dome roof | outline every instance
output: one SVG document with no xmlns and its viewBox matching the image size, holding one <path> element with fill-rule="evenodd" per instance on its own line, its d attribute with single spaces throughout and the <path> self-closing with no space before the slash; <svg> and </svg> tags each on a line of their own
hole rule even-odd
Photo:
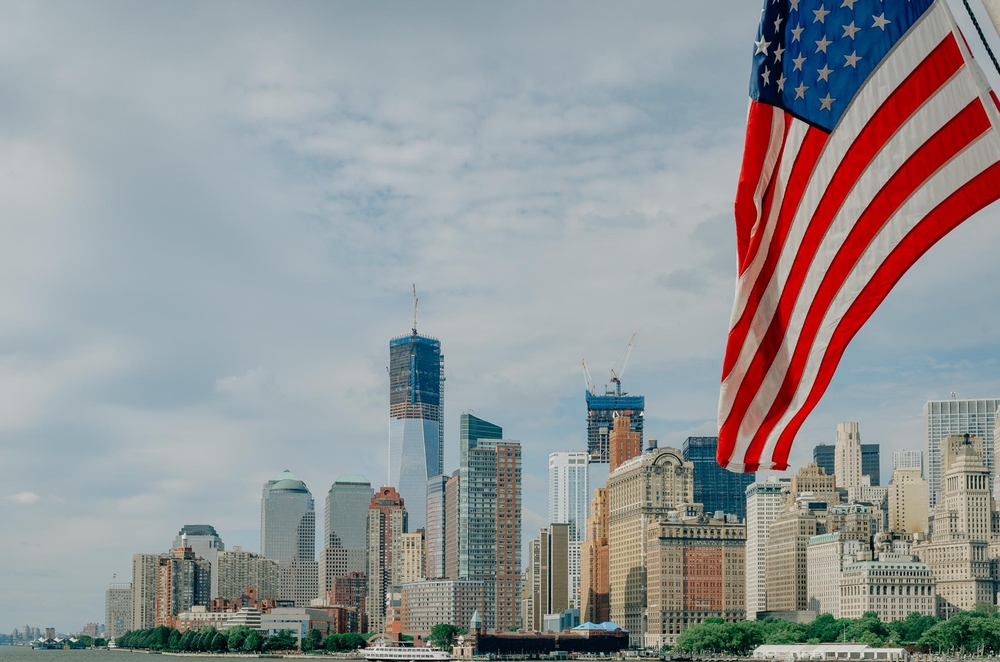
<svg viewBox="0 0 1000 662">
<path fill-rule="evenodd" d="M 288 469 L 269 481 L 271 491 L 284 491 L 309 492 L 304 482 L 295 477 Z"/>
</svg>

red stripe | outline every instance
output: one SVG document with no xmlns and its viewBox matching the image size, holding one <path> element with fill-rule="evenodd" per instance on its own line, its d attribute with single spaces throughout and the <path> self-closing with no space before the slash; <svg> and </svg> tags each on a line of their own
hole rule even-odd
<svg viewBox="0 0 1000 662">
<path fill-rule="evenodd" d="M 761 243 L 761 238 L 769 221 L 779 178 L 778 174 L 784 157 L 789 128 L 792 121 L 791 115 L 783 112 L 784 125 L 783 129 L 782 140 L 769 183 L 766 189 L 759 219 L 755 227 L 751 229 L 752 234 L 749 247 L 739 260 L 738 269 L 738 275 L 742 276 L 753 260 Z"/>
<path fill-rule="evenodd" d="M 773 457 L 777 469 L 786 469 L 792 441 L 806 418 L 812 411 L 826 390 L 849 343 L 886 297 L 898 281 L 921 256 L 943 237 L 973 214 L 1000 197 L 1000 163 L 996 163 L 966 183 L 921 220 L 888 256 L 852 304 L 832 336 L 820 367 L 816 381 L 802 407 L 790 421 L 779 438 Z"/>
<path fill-rule="evenodd" d="M 991 127 L 990 122 L 980 100 L 976 99 L 952 119 L 914 153 L 890 178 L 857 220 L 837 252 L 810 305 L 784 379 L 768 412 L 755 434 L 746 454 L 747 458 L 758 461 L 768 436 L 786 411 L 799 385 L 808 355 L 826 313 L 843 284 L 871 242 L 906 199 L 943 165 Z M 785 333 L 791 307 L 779 318 L 781 335 Z"/>
<path fill-rule="evenodd" d="M 794 302 L 815 253 L 833 218 L 859 177 L 874 157 L 904 121 L 908 118 L 964 64 L 953 34 L 948 35 L 932 52 L 889 96 L 862 130 L 841 161 L 808 226 L 781 293 L 778 308 L 740 385 L 729 415 L 719 430 L 720 446 L 726 438 L 728 447 L 734 447 L 739 426 L 781 344 L 781 322 Z M 730 333 L 730 344 L 739 342 L 727 355 L 724 376 L 728 374 L 737 358 L 761 299 L 775 269 L 791 219 L 786 219 L 784 225 L 780 221 L 760 275 L 754 285 L 741 318 Z M 794 201 L 797 208 L 800 192 Z"/>
<path fill-rule="evenodd" d="M 735 205 L 735 213 L 738 256 L 743 256 L 748 245 L 751 230 L 757 221 L 756 192 L 760 184 L 765 160 L 771 138 L 773 113 L 781 111 L 773 106 L 751 101 L 747 124 L 747 135 L 741 171 L 738 183 Z"/>
</svg>

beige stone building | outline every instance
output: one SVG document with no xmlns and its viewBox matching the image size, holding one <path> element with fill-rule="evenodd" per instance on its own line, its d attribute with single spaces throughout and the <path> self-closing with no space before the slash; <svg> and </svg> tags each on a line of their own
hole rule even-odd
<svg viewBox="0 0 1000 662">
<path fill-rule="evenodd" d="M 278 561 L 267 559 L 256 553 L 245 551 L 238 545 L 231 550 L 219 552 L 217 565 L 219 570 L 218 589 L 218 597 L 225 599 L 234 600 L 245 594 L 248 588 L 255 588 L 259 599 L 274 599 L 278 597 L 280 577 Z"/>
<path fill-rule="evenodd" d="M 822 502 L 832 505 L 840 503 L 840 495 L 836 488 L 836 476 L 826 474 L 825 470 L 814 462 L 808 464 L 791 477 L 789 493 L 789 499 L 794 500 L 807 493 L 811 493 L 815 501 Z"/>
<path fill-rule="evenodd" d="M 393 487 L 382 487 L 372 499 L 367 515 L 368 565 L 366 595 L 366 610 L 370 631 L 383 632 L 386 627 L 386 601 L 391 587 L 400 585 L 394 576 L 399 567 L 393 562 L 400 554 L 402 535 L 407 532 L 408 518 L 403 499 Z"/>
<path fill-rule="evenodd" d="M 840 589 L 841 571 L 846 565 L 853 563 L 858 553 L 862 551 L 862 541 L 854 539 L 848 534 L 837 531 L 814 536 L 809 539 L 806 554 L 807 576 L 807 605 L 809 610 L 821 614 L 828 614 L 840 619 Z"/>
<path fill-rule="evenodd" d="M 529 541 L 529 564 L 525 574 L 524 591 L 531 591 L 522 597 L 522 628 L 532 631 L 542 631 L 544 627 L 544 618 L 546 614 L 560 613 L 569 608 L 568 588 L 569 584 L 569 543 L 570 525 L 565 523 L 555 523 L 541 529 L 537 538 Z"/>
<path fill-rule="evenodd" d="M 675 644 L 678 636 L 688 627 L 704 622 L 708 618 L 722 618 L 729 622 L 745 620 L 745 552 L 746 526 L 736 521 L 718 520 L 699 512 L 700 508 L 696 507 L 689 516 L 673 515 L 664 520 L 651 522 L 646 528 L 647 572 L 647 604 L 645 612 L 646 630 L 643 641 L 644 646 L 655 648 Z"/>
<path fill-rule="evenodd" d="M 400 537 L 400 546 L 397 570 L 394 574 L 396 583 L 400 584 L 421 581 L 425 578 L 426 557 L 426 542 L 424 529 L 419 529 L 413 532 L 404 533 Z"/>
<path fill-rule="evenodd" d="M 914 612 L 924 615 L 935 615 L 935 582 L 930 568 L 910 554 L 881 553 L 877 560 L 862 558 L 846 565 L 841 573 L 840 586 L 840 618 L 856 619 L 871 611 L 876 612 L 882 622 L 902 620 Z"/>
<path fill-rule="evenodd" d="M 609 608 L 611 620 L 629 631 L 631 643 L 641 645 L 645 634 L 643 624 L 646 605 L 646 527 L 651 523 L 667 519 L 671 512 L 683 511 L 691 504 L 693 492 L 693 463 L 683 461 L 680 450 L 665 447 L 651 450 L 627 461 L 610 474 L 608 482 L 609 582 Z"/>
<path fill-rule="evenodd" d="M 747 529 L 746 548 L 746 607 L 748 620 L 755 620 L 757 612 L 766 611 L 766 581 L 767 545 L 770 524 L 785 510 L 789 482 L 781 481 L 772 476 L 765 481 L 752 483 L 746 490 L 746 525 Z"/>
<path fill-rule="evenodd" d="M 994 538 L 995 507 L 991 495 L 990 473 L 984 461 L 982 440 L 964 435 L 953 435 L 942 440 L 942 452 L 944 461 L 941 499 L 932 510 L 929 523 L 929 539 L 914 545 L 914 553 L 931 568 L 936 586 L 937 612 L 940 617 L 948 617 L 961 610 L 972 610 L 977 602 L 995 603 L 997 588 L 996 565 L 989 545 Z"/>
<path fill-rule="evenodd" d="M 858 422 L 845 422 L 837 424 L 837 432 L 835 446 L 835 472 L 836 486 L 845 489 L 849 489 L 862 484 L 862 455 Z"/>
<path fill-rule="evenodd" d="M 913 533 L 928 533 L 929 488 L 927 481 L 922 478 L 922 471 L 920 467 L 895 469 L 888 490 L 889 529 L 893 531 Z"/>
<path fill-rule="evenodd" d="M 809 539 L 826 530 L 814 509 L 810 508 L 811 503 L 795 504 L 783 513 L 770 525 L 767 546 L 766 589 L 767 611 L 803 611 L 808 609 L 807 564 L 807 551 Z"/>
<path fill-rule="evenodd" d="M 610 620 L 608 600 L 609 580 L 608 557 L 608 505 L 606 488 L 596 488 L 590 504 L 590 513 L 587 520 L 586 538 L 581 550 L 581 622 L 601 623 Z"/>
</svg>

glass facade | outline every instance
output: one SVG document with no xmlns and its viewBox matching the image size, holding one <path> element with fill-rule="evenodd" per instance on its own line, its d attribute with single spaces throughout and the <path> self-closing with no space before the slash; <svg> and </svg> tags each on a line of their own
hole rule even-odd
<svg viewBox="0 0 1000 662">
<path fill-rule="evenodd" d="M 187 546 L 193 550 L 196 556 L 209 561 L 211 568 L 211 580 L 210 597 L 213 599 L 219 596 L 219 586 L 218 553 L 225 550 L 225 545 L 213 526 L 207 525 L 185 525 L 178 533 L 174 540 L 172 549 L 176 549 L 182 545 L 183 537 L 186 536 Z"/>
<path fill-rule="evenodd" d="M 746 518 L 746 488 L 755 481 L 755 473 L 734 473 L 719 466 L 716 459 L 718 437 L 688 437 L 683 444 L 682 451 L 684 461 L 693 463 L 694 467 L 694 502 L 704 504 L 704 511 L 710 515 L 718 511 L 738 516 L 742 520 Z"/>
<path fill-rule="evenodd" d="M 644 396 L 631 396 L 624 394 L 607 393 L 601 397 L 586 390 L 588 452 L 593 463 L 608 463 L 610 459 L 609 434 L 613 428 L 613 420 L 616 413 L 629 416 L 631 431 L 640 433 L 640 448 L 642 443 L 644 402 Z"/>
<path fill-rule="evenodd" d="M 861 444 L 862 462 L 862 474 L 870 477 L 872 486 L 880 486 L 880 448 L 879 444 Z"/>
<path fill-rule="evenodd" d="M 994 475 L 994 427 L 996 411 L 1000 399 L 988 399 L 966 400 L 952 399 L 940 401 L 929 401 L 924 405 L 925 434 L 924 477 L 928 482 L 931 508 L 936 505 L 941 494 L 941 481 L 944 469 L 941 465 L 942 459 L 941 441 L 951 434 L 971 434 L 983 440 L 985 458 L 992 482 Z"/>
<path fill-rule="evenodd" d="M 326 517 L 324 531 L 324 544 L 329 547 L 339 547 L 345 550 L 347 567 L 343 574 L 351 572 L 362 572 L 366 571 L 365 554 L 366 550 L 367 512 L 374 492 L 370 483 L 364 476 L 357 474 L 342 474 L 332 485 L 326 497 Z"/>
<path fill-rule="evenodd" d="M 826 475 L 835 475 L 835 445 L 819 444 L 813 449 L 813 462 L 825 470 Z"/>
<path fill-rule="evenodd" d="M 318 590 L 318 573 L 315 550 L 316 542 L 314 501 L 305 484 L 287 470 L 264 484 L 262 492 L 261 513 L 261 552 L 264 557 L 278 561 L 281 574 L 281 585 L 279 599 L 293 600 L 297 606 L 308 606 L 310 600 L 316 597 Z"/>
<path fill-rule="evenodd" d="M 444 445 L 443 440 L 444 380 L 443 359 L 440 342 L 436 339 L 419 335 L 415 331 L 410 335 L 390 339 L 389 387 L 390 391 L 389 479 L 406 503 L 412 529 L 424 528 L 426 520 L 426 484 L 431 477 L 442 473 Z"/>
</svg>

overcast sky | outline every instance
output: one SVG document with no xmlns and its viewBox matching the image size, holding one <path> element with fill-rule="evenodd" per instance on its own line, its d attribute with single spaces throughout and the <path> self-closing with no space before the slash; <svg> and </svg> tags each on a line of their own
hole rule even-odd
<svg viewBox="0 0 1000 662">
<path fill-rule="evenodd" d="M 386 480 L 389 338 L 410 330 L 414 281 L 420 297 L 419 330 L 441 339 L 446 365 L 446 466 L 457 468 L 458 414 L 470 408 L 524 444 L 525 537 L 545 524 L 546 456 L 556 450 L 585 448 L 584 356 L 600 388 L 633 332 L 639 337 L 624 379 L 626 391 L 646 395 L 646 435 L 678 447 L 689 434 L 713 434 L 735 268 L 732 204 L 743 139 L 750 57 L 760 3 L 736 0 L 707 3 L 211 3 L 10 3 L 0 7 L 0 470 L 0 632 L 29 624 L 74 632 L 104 619 L 104 591 L 111 579 L 130 581 L 132 553 L 165 551 L 183 523 L 214 524 L 227 545 L 258 551 L 261 484 L 286 467 L 308 483 L 321 513 L 326 491 L 341 472 L 361 472 L 377 487 Z M 793 468 L 809 461 L 815 443 L 832 443 L 837 421 L 859 420 L 863 441 L 882 443 L 883 480 L 888 480 L 892 449 L 923 448 L 921 405 L 955 391 L 962 397 L 1000 397 L 999 208 L 978 214 L 935 247 L 905 278 L 852 344 L 826 397 L 803 428 L 792 455 Z"/>
</svg>

